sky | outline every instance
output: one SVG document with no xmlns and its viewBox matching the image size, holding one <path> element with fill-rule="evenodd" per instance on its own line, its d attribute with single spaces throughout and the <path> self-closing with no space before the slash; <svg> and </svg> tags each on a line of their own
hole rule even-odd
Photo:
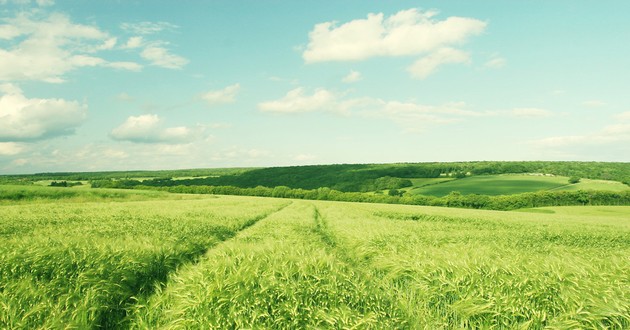
<svg viewBox="0 0 630 330">
<path fill-rule="evenodd" d="M 569 160 L 630 162 L 630 1 L 607 1 L 385 1 L 346 0 L 342 1 L 218 1 L 122 1 L 0 0 L 0 174 L 48 172 L 278 166 L 318 164 L 497 160 Z"/>
</svg>

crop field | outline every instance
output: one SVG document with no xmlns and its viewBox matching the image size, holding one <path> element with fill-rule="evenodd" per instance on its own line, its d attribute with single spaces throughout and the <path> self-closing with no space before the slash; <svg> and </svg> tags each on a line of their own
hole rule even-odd
<svg viewBox="0 0 630 330">
<path fill-rule="evenodd" d="M 630 187 L 619 182 L 612 181 L 583 179 L 578 184 L 568 184 L 568 177 L 558 176 L 541 176 L 521 174 L 505 174 L 503 175 L 492 175 L 474 176 L 456 180 L 437 182 L 433 184 L 421 186 L 411 190 L 412 193 L 439 197 L 444 196 L 453 191 L 457 191 L 463 194 L 506 195 L 545 190 L 594 190 L 623 191 L 630 190 Z"/>
<path fill-rule="evenodd" d="M 347 203 L 230 196 L 152 195 L 142 200 L 127 199 L 79 202 L 73 197 L 63 201 L 39 199 L 15 205 L 0 204 L 0 328 L 35 329 L 71 328 L 88 329 L 418 329 L 485 328 L 494 329 L 544 329 L 591 328 L 627 329 L 630 323 L 630 207 L 547 208 L 545 213 L 488 211 L 396 205 Z"/>
</svg>

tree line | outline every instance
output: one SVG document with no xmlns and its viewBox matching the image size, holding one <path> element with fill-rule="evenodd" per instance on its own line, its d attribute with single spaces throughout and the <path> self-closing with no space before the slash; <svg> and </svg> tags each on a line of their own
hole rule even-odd
<svg viewBox="0 0 630 330">
<path fill-rule="evenodd" d="M 453 192 L 446 196 L 442 197 L 419 195 L 412 195 L 394 196 L 390 195 L 356 192 L 344 192 L 331 189 L 326 187 L 308 190 L 299 188 L 295 189 L 285 186 L 279 186 L 272 188 L 260 186 L 252 188 L 243 188 L 231 186 L 188 186 L 182 185 L 163 187 L 138 185 L 132 188 L 139 189 L 156 190 L 174 193 L 199 194 L 232 195 L 299 199 L 375 203 L 400 204 L 451 207 L 496 210 L 510 210 L 550 206 L 605 205 L 630 205 L 630 191 L 621 192 L 605 191 L 543 191 L 509 195 L 490 196 L 486 195 L 463 195 L 457 192 Z"/>
</svg>

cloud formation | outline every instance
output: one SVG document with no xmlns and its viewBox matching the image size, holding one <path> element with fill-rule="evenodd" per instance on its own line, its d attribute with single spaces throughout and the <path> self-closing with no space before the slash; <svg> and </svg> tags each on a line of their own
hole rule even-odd
<svg viewBox="0 0 630 330">
<path fill-rule="evenodd" d="M 258 104 L 258 108 L 262 111 L 266 112 L 287 113 L 292 113 L 318 111 L 332 110 L 338 106 L 337 96 L 332 92 L 325 89 L 318 89 L 311 95 L 307 95 L 304 89 L 300 87 L 289 91 L 285 96 L 277 100 L 262 102 Z"/>
<path fill-rule="evenodd" d="M 87 114 L 87 106 L 76 101 L 69 101 L 62 99 L 40 99 L 36 98 L 30 99 L 24 96 L 22 91 L 16 86 L 9 84 L 2 84 L 0 88 L 0 124 L 0 142 L 30 141 L 44 139 L 57 136 L 73 134 L 76 128 L 82 124 Z"/>
<path fill-rule="evenodd" d="M 455 63 L 465 63 L 470 61 L 470 56 L 468 53 L 452 48 L 441 48 L 418 60 L 411 65 L 408 69 L 412 76 L 419 79 L 424 79 L 433 73 L 440 66 L 444 64 Z"/>
<path fill-rule="evenodd" d="M 0 39 L 5 39 L 7 47 L 0 47 L 0 81 L 27 81 L 31 80 L 58 83 L 63 82 L 66 73 L 82 67 L 88 67 L 101 66 L 134 71 L 138 71 L 142 66 L 133 62 L 110 62 L 94 54 L 102 51 L 114 49 L 117 43 L 117 38 L 111 36 L 107 33 L 94 26 L 73 23 L 66 15 L 59 13 L 47 15 L 37 12 L 23 12 L 14 17 L 0 20 Z"/>
<path fill-rule="evenodd" d="M 309 42 L 302 55 L 305 62 L 310 63 L 333 61 L 359 61 L 374 57 L 390 57 L 426 55 L 415 63 L 409 70 L 414 76 L 423 78 L 435 70 L 440 64 L 451 63 L 461 63 L 469 60 L 469 55 L 452 47 L 466 41 L 471 37 L 483 32 L 487 24 L 477 19 L 462 17 L 449 17 L 441 21 L 434 18 L 438 12 L 430 11 L 421 11 L 417 9 L 410 9 L 401 11 L 386 18 L 383 13 L 369 14 L 366 19 L 358 19 L 339 25 L 335 22 L 326 22 L 317 24 L 309 34 Z"/>
<path fill-rule="evenodd" d="M 137 143 L 160 143 L 173 144 L 188 143 L 198 138 L 199 130 L 182 126 L 165 128 L 160 117 L 151 113 L 146 115 L 134 116 L 129 116 L 125 122 L 111 131 L 110 136 L 113 140 L 126 141 Z"/>
<path fill-rule="evenodd" d="M 240 84 L 237 83 L 226 87 L 220 90 L 213 90 L 205 93 L 200 97 L 204 100 L 210 105 L 224 104 L 231 103 L 235 102 L 236 95 L 237 95 L 240 89 Z"/>
<path fill-rule="evenodd" d="M 165 47 L 163 42 L 159 42 L 157 43 L 153 43 L 145 47 L 141 53 L 141 57 L 150 62 L 152 65 L 170 69 L 180 69 L 188 63 L 189 61 L 185 58 L 181 56 L 173 54 Z"/>
<path fill-rule="evenodd" d="M 342 82 L 347 83 L 353 83 L 361 80 L 362 78 L 362 76 L 360 72 L 352 70 L 351 72 L 342 79 Z"/>
</svg>

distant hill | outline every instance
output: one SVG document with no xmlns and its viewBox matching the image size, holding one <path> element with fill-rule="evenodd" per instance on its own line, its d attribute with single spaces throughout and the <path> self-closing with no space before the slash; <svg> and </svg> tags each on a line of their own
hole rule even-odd
<svg viewBox="0 0 630 330">
<path fill-rule="evenodd" d="M 513 174 L 520 174 L 524 173 L 583 178 L 587 179 L 616 181 L 626 184 L 630 183 L 630 163 L 580 162 L 489 162 L 412 163 L 392 164 L 347 164 L 277 167 L 250 169 L 243 169 L 233 172 L 226 171 L 217 175 L 206 175 L 201 177 L 175 178 L 164 177 L 151 179 L 148 176 L 139 182 L 126 182 L 130 185 L 163 186 L 183 185 L 188 186 L 230 186 L 242 188 L 253 188 L 258 186 L 271 187 L 283 186 L 295 189 L 315 189 L 325 187 L 344 192 L 369 192 L 393 189 L 402 189 L 419 186 L 415 183 L 427 181 L 417 179 L 459 179 L 484 175 Z M 555 188 L 564 184 L 555 182 L 550 185 L 544 185 L 543 189 Z M 539 189 L 525 189 L 525 191 L 535 191 Z M 445 180 L 433 180 L 440 183 Z M 173 171 L 173 175 L 181 174 Z M 446 186 L 455 184 L 450 182 Z"/>
</svg>

